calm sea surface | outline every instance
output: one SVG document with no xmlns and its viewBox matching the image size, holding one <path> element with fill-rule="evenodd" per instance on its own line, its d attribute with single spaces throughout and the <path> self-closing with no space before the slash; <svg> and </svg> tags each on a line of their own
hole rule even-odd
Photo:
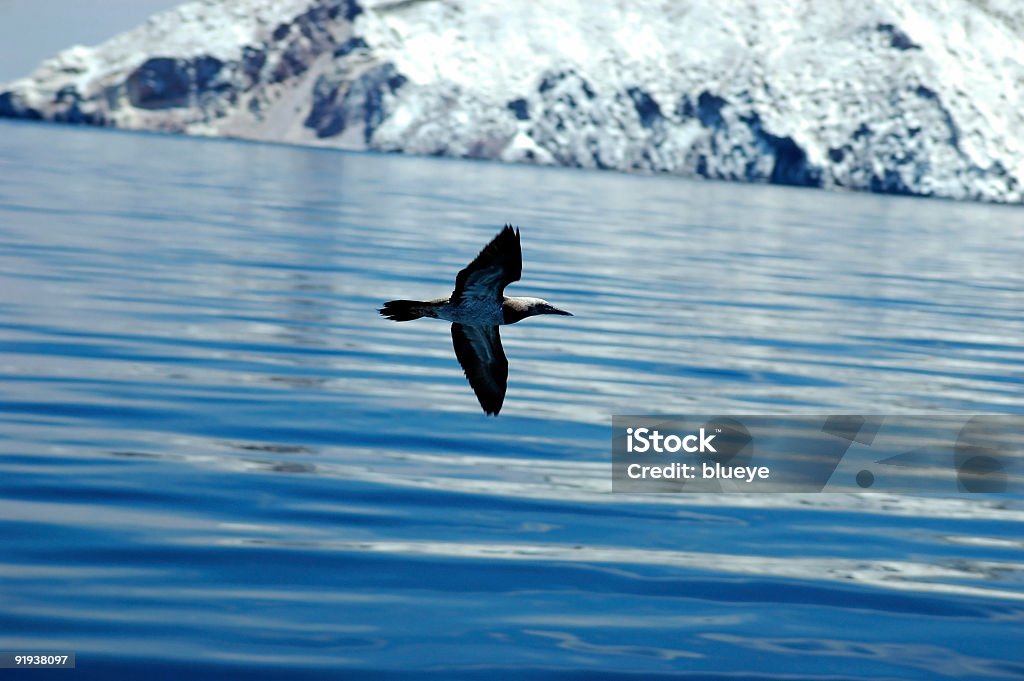
<svg viewBox="0 0 1024 681">
<path fill-rule="evenodd" d="M 659 675 L 706 679 L 865 679 L 1024 678 L 1024 499 L 1017 495 L 928 498 L 876 494 L 614 495 L 610 492 L 610 415 L 617 413 L 1024 413 L 1024 209 L 420 158 L 361 154 L 3 122 L 0 126 L 0 651 L 55 650 L 77 652 L 77 671 L 52 672 L 60 678 L 288 678 L 625 679 Z M 578 316 L 533 318 L 502 331 L 511 369 L 506 407 L 498 418 L 484 417 L 452 353 L 448 324 L 431 320 L 398 325 L 379 318 L 375 308 L 387 298 L 444 296 L 456 274 L 507 221 L 522 226 L 525 277 L 509 293 L 540 296 Z"/>
</svg>

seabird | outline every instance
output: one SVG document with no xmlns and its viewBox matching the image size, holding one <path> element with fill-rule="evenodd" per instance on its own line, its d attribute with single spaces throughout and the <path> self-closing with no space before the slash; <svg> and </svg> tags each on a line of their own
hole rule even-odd
<svg viewBox="0 0 1024 681">
<path fill-rule="evenodd" d="M 496 416 L 501 409 L 507 388 L 508 363 L 501 344 L 498 325 L 515 323 L 531 316 L 544 314 L 573 315 L 538 298 L 504 296 L 504 288 L 521 278 L 522 260 L 519 229 L 507 224 L 503 229 L 456 278 L 454 290 L 450 296 L 427 301 L 395 300 L 385 302 L 379 313 L 389 319 L 401 322 L 427 317 L 452 321 L 451 333 L 456 356 L 485 413 Z"/>
</svg>

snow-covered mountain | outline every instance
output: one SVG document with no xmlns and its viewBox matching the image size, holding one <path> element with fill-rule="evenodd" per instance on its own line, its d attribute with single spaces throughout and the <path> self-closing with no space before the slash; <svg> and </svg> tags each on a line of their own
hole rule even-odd
<svg viewBox="0 0 1024 681">
<path fill-rule="evenodd" d="M 1011 202 L 1024 201 L 1024 4 L 1016 0 L 835 0 L 797 3 L 790 0 L 551 0 L 542 3 L 492 0 L 198 0 L 153 17 L 147 23 L 94 48 L 75 46 L 44 62 L 32 75 L 0 87 L 0 116 L 282 141 L 354 149 L 372 149 L 626 170 L 642 170 L 719 178 Z"/>
</svg>

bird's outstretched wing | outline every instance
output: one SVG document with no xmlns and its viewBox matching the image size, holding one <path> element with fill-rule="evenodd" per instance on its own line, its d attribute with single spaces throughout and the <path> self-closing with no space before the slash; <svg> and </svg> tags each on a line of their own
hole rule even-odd
<svg viewBox="0 0 1024 681">
<path fill-rule="evenodd" d="M 485 413 L 496 416 L 501 409 L 507 388 L 508 363 L 501 344 L 498 326 L 468 326 L 453 322 L 451 329 L 454 349 L 458 360 Z"/>
<path fill-rule="evenodd" d="M 451 297 L 451 303 L 457 304 L 464 298 L 494 298 L 501 299 L 505 286 L 521 278 L 522 258 L 519 231 L 506 224 L 502 231 L 489 243 L 469 265 L 458 273 L 454 291 Z"/>
</svg>

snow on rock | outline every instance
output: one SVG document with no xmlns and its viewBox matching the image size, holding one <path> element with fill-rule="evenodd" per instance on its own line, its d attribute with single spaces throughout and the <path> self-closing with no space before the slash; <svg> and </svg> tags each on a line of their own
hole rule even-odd
<svg viewBox="0 0 1024 681">
<path fill-rule="evenodd" d="M 1011 202 L 1024 201 L 1024 4 L 1013 0 L 838 0 L 828 3 L 793 3 L 786 0 L 554 0 L 544 3 L 471 0 L 199 0 L 155 16 L 145 24 L 94 48 L 73 47 L 46 61 L 28 77 L 0 87 L 0 115 L 331 146 L 688 175 L 725 179 Z"/>
</svg>

